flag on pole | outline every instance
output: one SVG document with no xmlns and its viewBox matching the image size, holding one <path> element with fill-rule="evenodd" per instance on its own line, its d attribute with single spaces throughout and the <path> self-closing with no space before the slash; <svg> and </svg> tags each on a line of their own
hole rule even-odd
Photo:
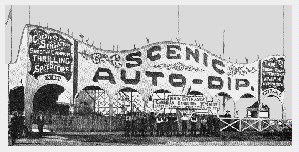
<svg viewBox="0 0 299 152">
<path fill-rule="evenodd" d="M 7 20 L 5 24 L 6 25 L 7 25 L 8 21 L 12 19 L 12 9 L 10 8 Z"/>
</svg>

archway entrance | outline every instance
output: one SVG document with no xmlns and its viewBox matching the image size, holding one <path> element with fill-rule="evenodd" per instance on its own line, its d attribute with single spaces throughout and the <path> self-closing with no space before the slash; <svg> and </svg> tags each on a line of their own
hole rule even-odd
<svg viewBox="0 0 299 152">
<path fill-rule="evenodd" d="M 142 97 L 138 91 L 132 88 L 128 87 L 121 89 L 117 94 L 117 100 L 115 104 L 118 107 L 120 107 L 121 114 L 127 113 L 130 112 L 130 113 L 135 112 L 144 112 L 145 110 L 145 104 L 143 100 L 142 101 Z"/>
<path fill-rule="evenodd" d="M 268 108 L 269 113 L 268 116 L 271 119 L 283 119 L 283 106 L 281 102 L 277 97 L 273 96 L 268 96 L 261 100 L 261 102 L 262 106 L 267 106 Z"/>
<path fill-rule="evenodd" d="M 20 114 L 24 112 L 24 86 L 20 86 L 16 87 L 10 90 L 9 97 L 9 111 L 10 115 L 13 111 L 18 111 L 19 115 Z"/>
<path fill-rule="evenodd" d="M 60 94 L 64 92 L 65 89 L 61 86 L 56 84 L 48 84 L 39 88 L 35 94 L 33 100 L 33 112 L 36 113 L 40 111 L 46 113 L 56 114 L 60 114 L 65 115 L 69 113 L 69 105 L 62 104 L 58 104 L 57 101 L 59 97 Z"/>
<path fill-rule="evenodd" d="M 103 89 L 98 86 L 87 86 L 81 90 L 77 95 L 76 97 L 74 106 L 75 108 L 74 112 L 75 114 L 84 115 L 92 114 L 92 113 L 100 115 L 109 115 L 109 104 L 110 100 L 107 93 Z"/>
<path fill-rule="evenodd" d="M 221 92 L 219 93 L 213 97 L 213 101 L 214 101 L 218 102 L 220 106 L 219 107 L 218 115 L 222 117 L 228 110 L 230 112 L 228 113 L 232 116 L 230 117 L 235 117 L 235 102 L 231 96 L 227 93 L 223 92 Z"/>
<path fill-rule="evenodd" d="M 245 93 L 247 94 L 242 95 L 238 101 L 236 103 L 236 113 L 237 117 L 241 118 L 250 117 L 255 117 L 257 113 L 257 108 L 255 103 L 259 100 L 251 94 Z"/>
</svg>

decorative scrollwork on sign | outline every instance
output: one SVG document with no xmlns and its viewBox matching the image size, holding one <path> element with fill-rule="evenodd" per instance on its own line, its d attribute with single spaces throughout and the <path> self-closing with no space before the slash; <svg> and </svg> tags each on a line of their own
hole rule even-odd
<svg viewBox="0 0 299 152">
<path fill-rule="evenodd" d="M 182 71 L 184 70 L 189 71 L 202 72 L 206 70 L 200 68 L 189 65 L 186 65 L 180 62 L 172 64 L 161 63 L 163 64 L 153 65 L 154 68 L 164 69 L 162 68 L 169 70 L 173 70 L 171 69 L 178 71 Z"/>
<path fill-rule="evenodd" d="M 83 58 L 87 60 L 92 58 L 92 54 L 87 53 L 86 49 L 85 51 L 84 49 L 83 52 L 77 52 L 82 55 Z"/>
<path fill-rule="evenodd" d="M 79 54 L 81 54 L 84 59 L 88 60 L 90 59 L 95 64 L 99 64 L 108 62 L 109 63 L 116 68 L 118 68 L 122 67 L 121 58 L 118 54 L 113 54 L 109 56 L 108 54 L 98 53 L 89 54 L 85 49 L 83 52 L 79 52 Z"/>
<path fill-rule="evenodd" d="M 249 68 L 244 66 L 240 67 L 237 67 L 233 65 L 228 67 L 228 71 L 227 75 L 231 76 L 236 75 L 241 75 L 243 76 L 248 74 L 249 73 L 253 73 L 257 72 L 257 69 L 253 67 Z"/>
</svg>

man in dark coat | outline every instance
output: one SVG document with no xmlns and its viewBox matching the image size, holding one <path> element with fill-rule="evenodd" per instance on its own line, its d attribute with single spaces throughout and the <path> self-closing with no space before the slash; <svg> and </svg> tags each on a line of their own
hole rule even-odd
<svg viewBox="0 0 299 152">
<path fill-rule="evenodd" d="M 168 125 L 167 129 L 168 127 L 167 131 L 168 129 L 168 134 L 169 136 L 173 136 L 175 133 L 175 126 L 176 128 L 175 119 L 176 119 L 174 115 L 173 114 L 169 114 L 168 117 L 167 127 Z"/>
<path fill-rule="evenodd" d="M 156 117 L 157 131 L 157 136 L 162 136 L 162 131 L 163 127 L 162 124 L 163 126 L 162 122 L 163 122 L 162 114 L 158 114 L 157 119 Z"/>
<path fill-rule="evenodd" d="M 131 120 L 132 117 L 130 113 L 127 113 L 125 117 L 125 134 L 127 137 L 130 133 L 131 129 L 131 122 L 132 118 Z"/>
<path fill-rule="evenodd" d="M 207 118 L 207 135 L 212 135 L 213 129 L 214 131 L 213 117 L 212 115 L 208 115 Z"/>
<path fill-rule="evenodd" d="M 148 119 L 149 128 L 148 126 L 149 132 L 149 133 L 152 137 L 154 135 L 155 127 L 156 120 L 154 112 L 151 112 L 149 118 L 148 117 L 149 121 Z"/>
<path fill-rule="evenodd" d="M 191 121 L 191 134 L 192 136 L 196 136 L 197 127 L 195 126 L 197 126 L 197 122 L 198 120 L 196 114 L 194 114 L 196 113 L 192 114 L 190 121 Z"/>
<path fill-rule="evenodd" d="M 12 141 L 12 145 L 14 145 L 16 141 L 16 140 L 18 137 L 18 131 L 20 124 L 19 120 L 21 119 L 18 118 L 18 114 L 15 110 L 15 112 L 13 112 L 13 117 L 11 119 L 11 123 L 9 127 L 9 131 Z"/>
<path fill-rule="evenodd" d="M 45 122 L 45 118 L 44 117 L 43 112 L 39 112 L 39 113 L 37 117 L 37 122 L 39 133 L 39 137 L 42 137 L 43 133 L 43 127 Z"/>
<path fill-rule="evenodd" d="M 201 126 L 200 129 L 200 134 L 201 136 L 205 136 L 206 135 L 207 121 L 206 117 L 204 115 L 200 121 Z"/>
<path fill-rule="evenodd" d="M 183 136 L 186 136 L 187 134 L 188 128 L 187 127 L 187 123 L 189 119 L 188 118 L 186 114 L 187 113 L 183 113 L 182 122 L 182 132 Z"/>
<path fill-rule="evenodd" d="M 178 119 L 176 113 L 174 113 L 172 117 L 171 125 L 172 129 L 172 135 L 178 136 L 177 135 L 179 134 L 179 130 Z"/>
<path fill-rule="evenodd" d="M 162 120 L 162 136 L 166 135 L 167 137 L 168 129 L 168 120 L 169 122 L 167 115 L 168 114 L 163 113 L 162 118 L 163 122 Z"/>
<path fill-rule="evenodd" d="M 215 116 L 213 120 L 214 128 L 214 130 L 215 136 L 219 137 L 220 135 L 220 119 L 219 118 Z"/>
<path fill-rule="evenodd" d="M 138 127 L 137 120 L 137 116 L 136 112 L 133 112 L 133 115 L 131 123 L 132 127 L 131 126 L 132 131 L 131 135 L 134 136 L 136 136 Z"/>
<path fill-rule="evenodd" d="M 144 137 L 145 136 L 146 126 L 147 121 L 146 120 L 146 114 L 145 113 L 141 113 L 140 118 L 139 117 L 140 121 L 139 129 L 140 135 Z"/>
</svg>

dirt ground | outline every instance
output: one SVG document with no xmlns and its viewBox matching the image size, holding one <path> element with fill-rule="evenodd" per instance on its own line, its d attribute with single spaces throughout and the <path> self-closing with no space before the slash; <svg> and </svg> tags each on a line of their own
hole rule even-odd
<svg viewBox="0 0 299 152">
<path fill-rule="evenodd" d="M 54 133 L 49 133 L 41 138 L 34 134 L 29 136 L 25 138 L 18 139 L 14 146 L 163 146 L 227 146 L 289 146 L 293 145 L 290 137 L 283 138 L 280 134 L 267 134 L 249 133 L 245 133 L 241 134 L 237 132 L 232 132 L 222 133 L 220 137 L 212 137 L 208 136 L 202 137 L 191 137 L 189 136 L 185 137 L 181 136 L 167 137 L 130 137 L 124 136 L 123 132 L 58 132 Z M 11 146 L 10 138 L 9 140 L 9 145 Z"/>
</svg>

